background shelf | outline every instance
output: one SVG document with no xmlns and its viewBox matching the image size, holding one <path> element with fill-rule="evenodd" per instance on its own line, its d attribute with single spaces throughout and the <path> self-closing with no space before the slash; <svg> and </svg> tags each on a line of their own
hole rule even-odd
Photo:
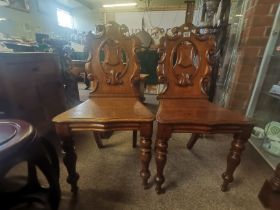
<svg viewBox="0 0 280 210">
<path fill-rule="evenodd" d="M 257 151 L 265 160 L 273 169 L 274 170 L 275 170 L 278 163 L 280 163 L 280 157 L 275 156 L 270 154 L 266 151 L 264 150 L 262 146 L 263 140 L 258 139 L 253 137 L 252 136 L 249 140 L 249 141 L 251 144 Z"/>
</svg>

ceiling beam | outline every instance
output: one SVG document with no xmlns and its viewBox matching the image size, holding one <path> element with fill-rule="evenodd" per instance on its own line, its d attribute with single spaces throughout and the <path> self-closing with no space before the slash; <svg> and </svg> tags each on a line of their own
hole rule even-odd
<svg viewBox="0 0 280 210">
<path fill-rule="evenodd" d="M 88 8 L 92 10 L 93 9 L 93 5 L 89 2 L 85 0 L 75 0 L 75 1 Z"/>
</svg>

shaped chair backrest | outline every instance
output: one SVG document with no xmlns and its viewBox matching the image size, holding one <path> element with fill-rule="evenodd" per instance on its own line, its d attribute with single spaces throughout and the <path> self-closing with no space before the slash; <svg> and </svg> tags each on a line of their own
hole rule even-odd
<svg viewBox="0 0 280 210">
<path fill-rule="evenodd" d="M 161 40 L 161 47 L 158 49 L 161 56 L 158 66 L 157 72 L 159 81 L 166 84 L 166 88 L 159 96 L 159 98 L 199 98 L 208 99 L 208 95 L 211 77 L 211 70 L 214 63 L 213 56 L 214 58 L 215 45 L 214 38 L 206 35 L 200 35 L 196 32 L 197 30 L 191 25 L 182 25 L 182 26 L 173 28 L 171 31 L 171 36 L 168 32 Z"/>
<path fill-rule="evenodd" d="M 127 35 L 129 31 L 125 25 L 119 25 L 114 23 L 104 26 L 98 26 L 98 34 L 89 34 L 87 37 L 87 44 L 90 54 L 90 58 L 89 62 L 86 66 L 86 70 L 89 78 L 92 82 L 92 90 L 89 97 L 138 97 L 139 95 L 137 85 L 140 78 L 140 69 L 135 51 L 140 47 L 140 43 L 136 37 Z"/>
</svg>

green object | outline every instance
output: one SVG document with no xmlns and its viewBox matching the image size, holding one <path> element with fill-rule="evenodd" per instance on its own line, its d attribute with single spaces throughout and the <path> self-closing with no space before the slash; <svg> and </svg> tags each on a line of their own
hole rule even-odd
<svg viewBox="0 0 280 210">
<path fill-rule="evenodd" d="M 73 52 L 71 55 L 71 59 L 74 60 L 87 60 L 88 56 L 88 53 L 84 52 Z"/>
<path fill-rule="evenodd" d="M 275 121 L 273 121 L 269 123 L 265 126 L 265 133 L 267 137 L 269 137 L 274 136 L 280 143 L 280 123 Z"/>
<path fill-rule="evenodd" d="M 48 46 L 50 45 L 44 44 L 39 44 L 38 46 L 38 50 L 36 51 L 43 52 L 49 52 L 50 47 Z"/>
</svg>

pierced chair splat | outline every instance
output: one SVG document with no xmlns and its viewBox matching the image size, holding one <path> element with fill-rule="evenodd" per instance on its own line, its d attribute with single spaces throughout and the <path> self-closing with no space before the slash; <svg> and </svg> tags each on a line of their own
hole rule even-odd
<svg viewBox="0 0 280 210">
<path fill-rule="evenodd" d="M 62 147 L 65 153 L 64 158 L 64 162 L 68 171 L 68 176 L 67 180 L 72 188 L 72 192 L 77 192 L 77 183 L 79 176 L 76 170 L 76 163 L 77 157 L 72 137 L 72 133 L 76 131 L 92 131 L 96 134 L 100 132 L 129 130 L 133 131 L 134 146 L 135 146 L 137 130 L 140 131 L 141 140 L 140 141 L 140 158 L 142 167 L 140 174 L 142 178 L 144 187 L 146 188 L 150 177 L 149 164 L 151 157 L 151 139 L 153 126 L 154 116 L 139 100 L 139 93 L 137 87 L 140 76 L 139 65 L 136 56 L 136 51 L 138 48 L 139 42 L 136 37 L 128 35 L 127 27 L 114 23 L 104 26 L 98 26 L 98 34 L 88 35 L 87 44 L 90 50 L 90 57 L 89 61 L 86 65 L 86 70 L 91 81 L 91 91 L 88 100 L 81 104 L 57 116 L 53 120 L 55 123 L 57 132 L 61 139 L 62 143 Z M 99 142 L 102 148 L 102 141 Z M 94 135 L 98 139 L 99 135 Z"/>
<path fill-rule="evenodd" d="M 156 182 L 156 191 L 160 193 L 164 192 L 162 186 L 164 182 L 165 178 L 163 173 L 167 158 L 168 141 L 172 133 L 193 133 L 187 148 L 191 149 L 201 134 L 228 133 L 232 133 L 234 137 L 227 160 L 227 166 L 226 171 L 222 174 L 223 182 L 221 190 L 226 191 L 229 185 L 233 180 L 233 174 L 241 159 L 241 154 L 244 149 L 244 145 L 250 136 L 253 124 L 249 121 L 241 114 L 218 106 L 212 103 L 208 99 L 208 95 L 211 79 L 211 73 L 212 67 L 215 63 L 214 57 L 215 49 L 215 44 L 214 40 L 211 36 L 203 35 L 198 35 L 195 28 L 190 25 L 184 25 L 172 29 L 172 34 L 167 34 L 161 41 L 161 46 L 159 50 L 161 57 L 159 62 L 157 71 L 159 81 L 166 84 L 166 88 L 158 97 L 160 103 L 156 118 L 158 125 L 156 144 L 156 163 L 157 167 Z"/>
</svg>

